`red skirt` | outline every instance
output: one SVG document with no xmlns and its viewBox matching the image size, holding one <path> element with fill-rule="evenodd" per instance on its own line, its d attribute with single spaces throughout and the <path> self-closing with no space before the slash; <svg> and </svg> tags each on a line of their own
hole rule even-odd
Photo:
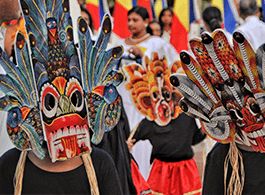
<svg viewBox="0 0 265 195">
<path fill-rule="evenodd" d="M 149 185 L 146 181 L 141 174 L 137 165 L 135 161 L 132 158 L 131 163 L 131 171 L 133 182 L 137 192 L 137 195 L 147 195 L 152 194 L 151 189 Z"/>
<path fill-rule="evenodd" d="M 155 159 L 153 163 L 152 168 L 150 172 L 149 177 L 147 181 L 151 188 L 154 194 L 173 195 L 186 195 L 184 194 L 193 195 L 197 195 L 201 194 L 202 187 L 198 170 L 197 166 L 194 159 L 185 160 L 178 162 L 165 162 Z"/>
</svg>

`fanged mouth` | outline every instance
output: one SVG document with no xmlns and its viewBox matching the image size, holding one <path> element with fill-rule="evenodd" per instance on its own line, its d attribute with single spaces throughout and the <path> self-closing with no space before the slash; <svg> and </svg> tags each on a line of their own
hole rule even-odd
<svg viewBox="0 0 265 195">
<path fill-rule="evenodd" d="M 247 133 L 247 137 L 249 138 L 249 142 L 253 143 L 252 144 L 252 145 L 257 146 L 258 146 L 258 145 L 255 139 L 261 138 L 263 139 L 265 135 L 265 131 L 264 126 L 263 128 L 258 130 Z"/>
<path fill-rule="evenodd" d="M 265 134 L 265 124 L 262 128 L 257 130 L 246 133 L 249 141 L 252 145 L 257 146 L 258 146 L 257 140 L 259 143 L 262 140 L 264 140 Z"/>
<path fill-rule="evenodd" d="M 89 130 L 87 125 L 81 126 L 77 125 L 75 126 L 65 127 L 54 132 L 49 134 L 50 144 L 50 150 L 53 162 L 54 161 L 61 159 L 65 159 L 72 158 L 76 156 L 86 152 L 90 150 L 90 143 Z"/>
<path fill-rule="evenodd" d="M 159 121 L 164 124 L 168 124 L 169 120 L 170 122 L 171 116 L 171 111 L 170 107 L 167 102 L 163 101 L 159 102 L 156 105 L 156 111 L 158 118 Z"/>
</svg>

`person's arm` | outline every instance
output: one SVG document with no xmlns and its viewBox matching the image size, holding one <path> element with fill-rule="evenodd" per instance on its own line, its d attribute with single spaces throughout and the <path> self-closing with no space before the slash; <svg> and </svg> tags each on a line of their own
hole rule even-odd
<svg viewBox="0 0 265 195">
<path fill-rule="evenodd" d="M 131 151 L 133 146 L 136 141 L 136 139 L 133 139 L 134 136 L 138 128 L 139 124 L 138 125 L 137 124 L 131 132 L 126 142 L 128 146 L 129 150 L 130 151 Z"/>
<path fill-rule="evenodd" d="M 130 152 L 133 146 L 137 141 L 142 140 L 148 139 L 148 137 L 149 131 L 147 130 L 151 129 L 150 125 L 151 125 L 147 119 L 143 119 L 139 124 L 137 124 L 131 132 L 129 138 L 127 140 L 127 144 L 129 148 Z"/>
<path fill-rule="evenodd" d="M 206 138 L 206 134 L 202 128 L 200 123 L 199 120 L 200 119 L 193 119 L 192 121 L 192 125 L 194 128 L 195 129 L 196 129 L 193 137 L 192 144 L 192 145 L 196 145 L 197 144 Z"/>
</svg>

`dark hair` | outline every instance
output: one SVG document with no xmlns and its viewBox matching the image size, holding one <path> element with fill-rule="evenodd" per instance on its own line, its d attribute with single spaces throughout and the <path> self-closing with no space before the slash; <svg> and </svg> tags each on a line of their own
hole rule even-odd
<svg viewBox="0 0 265 195">
<path fill-rule="evenodd" d="M 202 16 L 203 14 L 203 19 L 209 27 L 211 30 L 212 31 L 213 31 L 218 28 L 221 28 L 222 20 L 221 12 L 220 11 L 217 7 L 210 6 L 208 7 L 203 11 Z"/>
<path fill-rule="evenodd" d="M 144 7 L 139 6 L 135 6 L 130 10 L 129 10 L 127 15 L 128 17 L 131 13 L 135 13 L 139 15 L 143 18 L 143 20 L 149 19 L 149 15 L 147 9 Z"/>
<path fill-rule="evenodd" d="M 171 8 L 167 7 L 168 8 L 165 8 L 160 12 L 159 17 L 159 21 L 161 25 L 161 26 L 163 30 L 164 23 L 163 25 L 162 18 L 162 17 L 166 11 L 170 11 L 172 16 L 173 16 L 173 12 Z"/>
<path fill-rule="evenodd" d="M 87 9 L 82 6 L 80 6 L 81 12 L 85 12 L 89 17 L 89 26 L 92 32 L 94 31 L 94 27 L 93 22 L 91 15 Z"/>
<path fill-rule="evenodd" d="M 259 7 L 260 17 L 259 19 L 264 22 L 264 12 L 262 7 Z"/>
<path fill-rule="evenodd" d="M 150 26 L 151 24 L 155 23 L 159 24 L 161 31 L 161 36 L 162 34 L 162 27 L 159 21 L 155 20 L 154 20 L 150 22 L 149 23 L 146 30 L 148 31 L 146 32 L 152 35 L 153 35 L 153 31 Z"/>
<path fill-rule="evenodd" d="M 243 16 L 244 17 L 250 16 L 251 15 L 255 15 L 257 12 L 258 7 L 257 4 L 256 0 L 240 0 L 239 5 L 239 9 L 241 13 Z"/>
</svg>

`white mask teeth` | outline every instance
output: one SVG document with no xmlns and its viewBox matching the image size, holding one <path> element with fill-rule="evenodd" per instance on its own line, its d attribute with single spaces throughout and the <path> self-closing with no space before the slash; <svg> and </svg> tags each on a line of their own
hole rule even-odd
<svg viewBox="0 0 265 195">
<path fill-rule="evenodd" d="M 63 133 L 64 132 L 60 129 L 58 130 L 57 131 L 57 138 L 58 138 L 62 137 Z"/>
<path fill-rule="evenodd" d="M 84 142 L 85 140 L 85 144 L 88 148 L 90 145 L 90 141 L 89 141 L 90 139 L 89 134 L 89 130 L 87 125 L 84 125 L 83 128 L 85 132 L 85 137 Z"/>
<path fill-rule="evenodd" d="M 76 135 L 76 128 L 74 126 L 70 126 L 69 131 L 69 135 Z"/>
<path fill-rule="evenodd" d="M 257 144 L 255 140 L 249 139 L 249 142 L 253 143 L 252 144 L 252 145 L 257 146 Z"/>
<path fill-rule="evenodd" d="M 263 125 L 263 128 L 259 130 L 254 131 L 247 133 L 247 136 L 250 138 L 254 138 L 261 137 L 265 136 L 265 130 Z"/>
<path fill-rule="evenodd" d="M 68 129 L 69 128 L 65 127 L 63 129 L 63 137 L 66 136 L 70 135 L 69 134 Z"/>
<path fill-rule="evenodd" d="M 79 147 L 84 146 L 90 147 L 89 135 L 88 131 L 88 127 L 89 126 L 85 125 L 84 126 L 80 128 L 77 132 L 77 136 L 78 142 Z"/>
<path fill-rule="evenodd" d="M 56 153 L 56 149 L 54 145 L 54 143 L 52 140 L 50 147 L 51 155 L 50 153 L 52 161 L 53 162 L 55 162 L 57 158 L 55 157 L 57 156 Z M 52 133 L 50 133 L 49 136 L 52 136 Z"/>
</svg>

